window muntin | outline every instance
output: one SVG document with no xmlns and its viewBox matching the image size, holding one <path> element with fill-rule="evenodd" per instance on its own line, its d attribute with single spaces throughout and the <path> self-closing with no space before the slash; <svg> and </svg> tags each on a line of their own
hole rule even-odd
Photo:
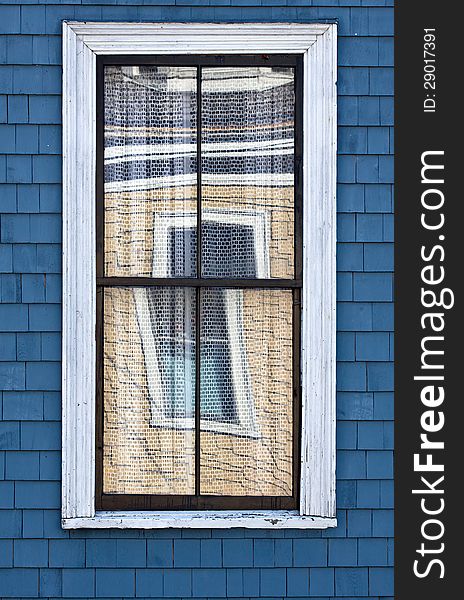
<svg viewBox="0 0 464 600">
<path fill-rule="evenodd" d="M 100 411 L 103 438 L 102 467 L 96 473 L 102 508 L 212 508 L 287 508 L 296 507 L 298 466 L 299 422 L 299 279 L 294 278 L 294 258 L 300 254 L 301 233 L 294 217 L 295 204 L 301 201 L 294 168 L 295 129 L 290 118 L 295 106 L 293 75 L 297 61 L 292 57 L 293 66 L 223 68 L 197 66 L 196 91 L 205 85 L 206 92 L 192 109 L 193 87 L 181 67 L 155 67 L 170 75 L 182 71 L 184 79 L 170 88 L 169 93 L 183 95 L 173 103 L 182 106 L 183 131 L 190 141 L 179 149 L 166 142 L 159 148 L 128 119 L 119 117 L 119 139 L 128 140 L 128 154 L 111 140 L 107 154 L 105 125 L 104 250 L 105 262 L 104 295 L 124 293 L 122 314 L 134 313 L 138 348 L 130 359 L 123 349 L 125 374 L 142 369 L 134 381 L 121 381 L 108 392 L 107 379 L 125 335 L 136 335 L 121 318 L 112 356 L 107 350 L 105 318 L 100 353 L 109 370 L 101 377 L 104 390 Z M 292 78 L 291 93 L 286 89 L 287 106 L 279 93 L 273 115 L 268 109 L 263 123 L 257 122 L 259 98 L 274 79 L 288 88 L 289 72 Z M 120 68 L 125 77 L 146 75 L 147 65 L 104 66 L 115 80 L 115 69 Z M 214 388 L 215 379 L 225 397 L 220 410 L 207 402 L 206 388 Z M 155 310 L 161 311 L 174 334 L 164 340 L 154 323 Z M 229 341 L 219 340 L 220 325 L 211 316 L 214 303 L 216 316 L 225 311 Z M 172 141 L 171 133 L 160 132 L 146 116 L 146 108 L 142 129 L 156 130 L 159 139 Z M 150 89 L 149 102 L 159 103 L 168 86 L 164 80 L 157 93 Z M 272 411 L 254 405 L 254 399 L 275 397 Z M 287 367 L 282 390 L 270 389 L 281 377 L 283 356 Z M 223 356 L 222 377 L 218 384 L 218 369 L 210 369 L 215 357 Z M 260 363 L 259 376 L 250 375 L 249 356 L 254 354 L 255 368 Z M 221 126 L 218 106 L 222 105 L 232 113 Z M 250 106 L 244 117 L 240 109 L 240 93 Z M 132 113 L 131 103 L 120 102 L 122 112 Z M 116 394 L 115 409 L 109 410 L 109 394 Z M 281 394 L 286 411 L 274 403 Z M 263 415 L 272 413 L 271 423 L 261 422 Z M 200 244 L 195 238 L 201 215 Z M 279 115 L 275 133 L 271 127 L 274 116 Z M 168 294 L 170 309 L 159 299 Z M 163 278 L 171 280 L 176 287 L 167 288 Z M 193 164 L 202 164 L 192 179 Z M 193 162 L 192 147 L 196 145 L 197 162 Z M 119 178 L 113 174 L 119 173 L 118 156 L 123 165 Z M 176 376 L 166 378 L 169 368 Z M 170 120 L 165 129 L 175 129 Z M 162 478 L 152 477 L 161 470 Z"/>
</svg>

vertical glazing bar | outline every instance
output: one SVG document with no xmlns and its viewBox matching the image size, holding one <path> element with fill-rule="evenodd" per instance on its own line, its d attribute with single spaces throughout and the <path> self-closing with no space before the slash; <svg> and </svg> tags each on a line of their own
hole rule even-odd
<svg viewBox="0 0 464 600">
<path fill-rule="evenodd" d="M 302 71 L 302 58 L 298 57 L 296 66 L 294 70 L 295 109 L 294 112 L 294 241 L 294 262 L 295 266 L 294 275 L 295 279 L 302 280 L 302 246 L 303 232 L 302 228 L 303 220 L 303 163 L 302 159 L 303 147 L 303 104 L 302 100 L 303 96 L 302 85 L 303 78 Z"/>
<path fill-rule="evenodd" d="M 303 274 L 303 133 L 303 58 L 299 56 L 294 70 L 295 76 L 294 81 L 295 99 L 294 122 L 294 180 L 295 184 L 294 191 L 294 249 L 295 279 L 302 280 Z M 301 288 L 293 290 L 293 458 L 293 494 L 298 507 L 300 500 L 300 455 L 302 412 L 301 369 L 301 310 L 302 292 Z"/>
<path fill-rule="evenodd" d="M 104 66 L 101 61 L 97 59 L 96 66 L 96 77 L 97 81 L 96 90 L 96 144 L 97 148 L 96 157 L 96 250 L 97 254 L 96 259 L 96 271 L 97 277 L 102 277 L 105 275 L 104 258 L 104 177 L 104 73 Z"/>
<path fill-rule="evenodd" d="M 200 302 L 201 298 L 199 286 L 196 289 L 196 307 L 195 352 L 195 496 L 200 495 L 200 340 L 201 336 L 200 309 Z M 197 66 L 197 163 L 196 167 L 197 171 L 197 245 L 196 249 L 197 255 L 197 262 L 196 266 L 197 274 L 197 278 L 201 278 L 202 274 L 202 264 L 201 257 L 202 253 L 201 204 L 201 176 L 202 172 L 201 163 L 201 88 L 201 66 Z"/>
<path fill-rule="evenodd" d="M 96 270 L 97 278 L 105 275 L 104 260 L 104 164 L 103 160 L 104 152 L 104 66 L 101 61 L 97 59 L 96 66 L 96 180 Z M 96 423 L 95 439 L 96 457 L 95 480 L 95 508 L 99 510 L 103 491 L 103 401 L 104 397 L 103 380 L 103 300 L 104 296 L 103 288 L 97 286 L 96 323 Z"/>
</svg>

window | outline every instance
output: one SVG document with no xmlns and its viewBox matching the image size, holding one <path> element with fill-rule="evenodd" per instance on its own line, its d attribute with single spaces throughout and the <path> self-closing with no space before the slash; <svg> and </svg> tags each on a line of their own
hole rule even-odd
<svg viewBox="0 0 464 600">
<path fill-rule="evenodd" d="M 334 525 L 334 296 L 335 25 L 185 25 L 73 23 L 64 25 L 64 191 L 63 520 L 64 527 L 153 527 L 174 526 L 325 527 Z"/>
<path fill-rule="evenodd" d="M 97 241 L 97 327 L 102 332 L 97 345 L 97 433 L 97 509 L 215 509 L 298 508 L 299 422 L 299 314 L 301 282 L 301 172 L 302 124 L 300 86 L 302 58 L 294 55 L 212 56 L 179 55 L 174 57 L 127 57 L 104 56 L 97 61 L 97 102 L 103 116 L 97 124 L 97 230 L 103 239 Z"/>
</svg>

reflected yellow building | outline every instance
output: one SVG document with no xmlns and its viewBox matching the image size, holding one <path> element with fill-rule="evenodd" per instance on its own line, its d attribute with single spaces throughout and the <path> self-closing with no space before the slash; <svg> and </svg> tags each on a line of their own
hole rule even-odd
<svg viewBox="0 0 464 600">
<path fill-rule="evenodd" d="M 200 492 L 205 495 L 286 496 L 292 495 L 293 409 L 292 336 L 292 292 L 288 289 L 203 288 L 197 295 L 193 287 L 113 287 L 104 290 L 104 437 L 103 492 L 109 494 L 171 494 L 190 495 L 195 493 L 195 342 L 200 339 Z M 294 72 L 290 68 L 239 67 L 202 68 L 201 133 L 202 278 L 294 278 L 294 187 L 293 164 L 294 142 Z M 197 72 L 195 67 L 105 67 L 105 275 L 111 277 L 187 278 L 197 276 Z"/>
</svg>

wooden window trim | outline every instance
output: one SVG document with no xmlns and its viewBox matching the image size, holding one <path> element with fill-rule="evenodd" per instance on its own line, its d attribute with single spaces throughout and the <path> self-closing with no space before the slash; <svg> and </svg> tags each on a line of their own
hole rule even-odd
<svg viewBox="0 0 464 600">
<path fill-rule="evenodd" d="M 335 169 L 336 145 L 336 24 L 191 24 L 87 23 L 65 22 L 63 26 L 63 223 L 63 460 L 62 509 L 63 527 L 329 527 L 335 525 Z M 303 227 L 304 263 L 301 340 L 302 402 L 303 406 L 301 445 L 299 510 L 270 510 L 162 511 L 96 511 L 95 500 L 95 381 L 96 246 L 95 239 L 96 107 L 96 55 L 201 54 L 235 54 L 233 55 L 301 54 L 304 62 L 303 101 L 304 112 L 303 189 L 304 214 Z"/>
</svg>

